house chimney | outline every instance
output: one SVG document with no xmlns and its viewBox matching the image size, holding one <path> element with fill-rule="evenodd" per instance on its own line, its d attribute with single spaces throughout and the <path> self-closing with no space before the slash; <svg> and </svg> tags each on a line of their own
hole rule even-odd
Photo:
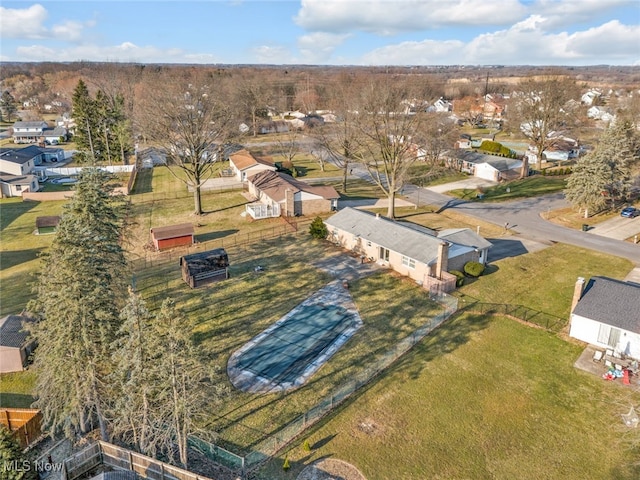
<svg viewBox="0 0 640 480">
<path fill-rule="evenodd" d="M 380 218 L 380 214 L 378 213 L 376 213 L 376 219 L 379 219 Z"/>
<path fill-rule="evenodd" d="M 585 281 L 586 280 L 582 277 L 578 277 L 574 288 L 574 292 L 571 306 L 570 313 L 572 313 L 581 297 L 583 292 Z"/>
<path fill-rule="evenodd" d="M 448 268 L 448 256 L 449 244 L 446 242 L 441 242 L 438 247 L 438 254 L 436 268 L 436 272 L 435 277 L 442 280 L 442 271 L 446 272 Z"/>
<path fill-rule="evenodd" d="M 478 224 L 476 233 L 479 235 L 480 233 L 480 224 L 479 226 Z"/>
<path fill-rule="evenodd" d="M 294 193 L 291 189 L 287 188 L 285 191 L 285 216 L 295 216 L 295 210 Z"/>
</svg>

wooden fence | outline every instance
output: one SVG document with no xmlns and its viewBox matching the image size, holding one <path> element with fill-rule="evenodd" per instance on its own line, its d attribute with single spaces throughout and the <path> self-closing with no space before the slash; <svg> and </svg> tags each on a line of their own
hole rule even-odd
<svg viewBox="0 0 640 480">
<path fill-rule="evenodd" d="M 83 450 L 64 460 L 62 480 L 76 480 L 99 466 L 107 466 L 117 470 L 135 471 L 140 477 L 152 480 L 211 480 L 211 479 L 140 454 L 103 441 L 97 441 Z"/>
<path fill-rule="evenodd" d="M 2 409 L 0 412 L 0 423 L 9 429 L 22 448 L 26 448 L 36 442 L 42 436 L 42 415 L 38 409 Z"/>
</svg>

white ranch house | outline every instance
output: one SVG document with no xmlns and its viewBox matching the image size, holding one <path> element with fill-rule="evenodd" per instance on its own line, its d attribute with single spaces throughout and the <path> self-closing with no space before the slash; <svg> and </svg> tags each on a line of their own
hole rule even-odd
<svg viewBox="0 0 640 480">
<path fill-rule="evenodd" d="M 572 312 L 570 318 L 570 336 L 577 339 L 605 350 L 612 350 L 616 355 L 640 359 L 640 285 L 635 283 L 622 281 L 600 276 L 594 276 L 587 282 L 579 277 L 575 287 Z"/>
</svg>

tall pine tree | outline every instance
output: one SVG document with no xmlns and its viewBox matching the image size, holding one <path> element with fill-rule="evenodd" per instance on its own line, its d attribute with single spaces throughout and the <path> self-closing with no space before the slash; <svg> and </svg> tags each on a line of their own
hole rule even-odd
<svg viewBox="0 0 640 480">
<path fill-rule="evenodd" d="M 33 332 L 40 347 L 36 350 L 35 364 L 38 374 L 36 405 L 42 410 L 45 421 L 53 431 L 62 430 L 68 437 L 77 432 L 86 432 L 98 425 L 104 440 L 109 438 L 105 412 L 109 402 L 108 379 L 112 369 L 110 349 L 120 326 L 119 311 L 126 297 L 126 261 L 121 247 L 123 202 L 117 197 L 111 195 L 110 174 L 94 168 L 85 168 L 80 174 L 75 193 L 62 216 L 56 237 L 43 261 L 43 267 L 36 289 L 38 298 L 27 307 L 41 318 Z"/>
</svg>

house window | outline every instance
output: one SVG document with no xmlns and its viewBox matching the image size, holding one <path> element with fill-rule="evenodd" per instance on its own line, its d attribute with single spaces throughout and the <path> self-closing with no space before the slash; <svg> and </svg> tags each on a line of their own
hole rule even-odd
<svg viewBox="0 0 640 480">
<path fill-rule="evenodd" d="M 598 339 L 598 343 L 605 344 L 615 349 L 618 345 L 620 338 L 621 329 L 614 328 L 607 325 L 601 324 L 599 328 Z"/>
<path fill-rule="evenodd" d="M 371 241 L 367 241 L 367 246 L 370 247 L 372 246 Z"/>
<path fill-rule="evenodd" d="M 402 265 L 412 269 L 415 269 L 415 260 L 409 257 L 403 256 L 402 257 Z"/>
<path fill-rule="evenodd" d="M 16 185 L 16 191 L 20 191 L 22 190 L 22 186 L 20 185 Z"/>
</svg>

